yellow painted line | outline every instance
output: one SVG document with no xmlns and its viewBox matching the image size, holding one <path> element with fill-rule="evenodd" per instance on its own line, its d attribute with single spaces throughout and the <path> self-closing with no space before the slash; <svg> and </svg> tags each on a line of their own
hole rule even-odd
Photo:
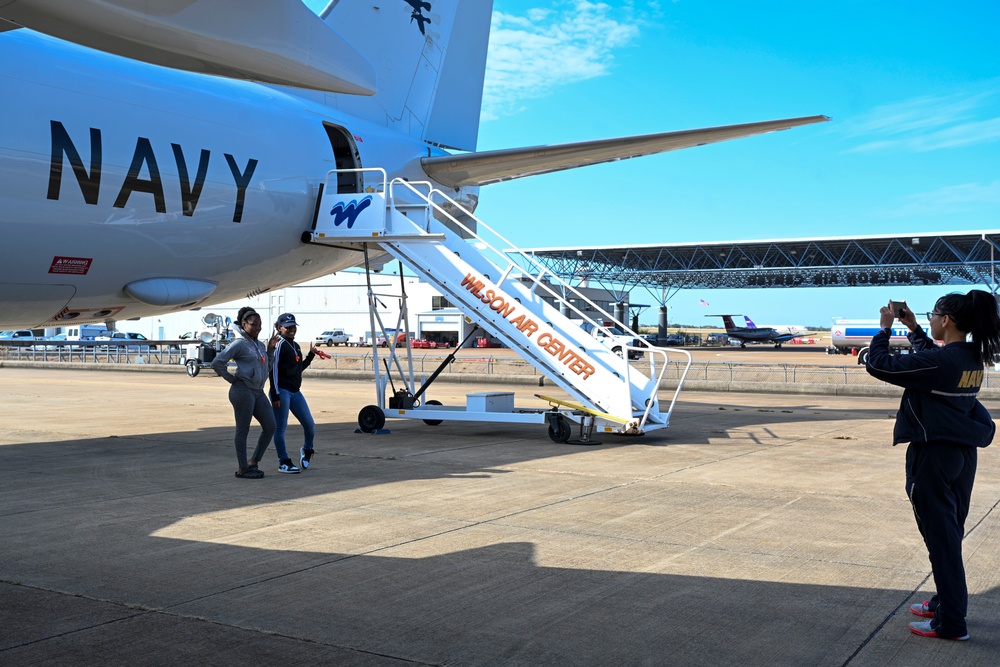
<svg viewBox="0 0 1000 667">
<path fill-rule="evenodd" d="M 535 394 L 536 397 L 549 402 L 555 405 L 559 405 L 583 412 L 610 421 L 622 424 L 626 424 L 631 420 L 618 417 L 605 412 L 598 411 L 587 407 L 577 402 L 567 400 L 548 396 L 540 394 Z"/>
</svg>

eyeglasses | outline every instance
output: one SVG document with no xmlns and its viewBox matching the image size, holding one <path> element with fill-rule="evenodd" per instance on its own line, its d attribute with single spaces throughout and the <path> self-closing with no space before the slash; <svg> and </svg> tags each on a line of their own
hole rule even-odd
<svg viewBox="0 0 1000 667">
<path fill-rule="evenodd" d="M 939 316 L 943 316 L 946 314 L 936 311 L 927 311 L 925 314 L 927 319 L 929 320 L 935 315 Z"/>
</svg>

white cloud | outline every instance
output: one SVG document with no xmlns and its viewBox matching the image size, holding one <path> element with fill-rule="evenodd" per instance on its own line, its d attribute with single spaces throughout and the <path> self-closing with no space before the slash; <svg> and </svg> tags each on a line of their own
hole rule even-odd
<svg viewBox="0 0 1000 667">
<path fill-rule="evenodd" d="M 1000 206 L 1000 179 L 991 183 L 972 183 L 950 186 L 912 195 L 906 199 L 903 205 L 896 209 L 883 213 L 891 217 L 903 217 L 921 215 L 942 215 L 973 211 Z"/>
<path fill-rule="evenodd" d="M 848 136 L 859 138 L 862 142 L 849 152 L 876 152 L 893 151 L 922 152 L 980 144 L 1000 140 L 1000 95 L 995 91 L 998 81 L 986 82 L 985 90 L 959 93 L 936 97 L 923 97 L 879 107 L 845 125 Z"/>
<path fill-rule="evenodd" d="M 529 9 L 523 17 L 496 11 L 493 16 L 485 83 L 482 119 L 487 120 L 517 112 L 525 100 L 546 96 L 560 86 L 609 74 L 615 50 L 628 45 L 638 36 L 639 31 L 635 12 L 630 3 L 623 7 L 612 7 L 607 4 L 585 0 L 575 0 L 561 5 L 556 9 Z"/>
</svg>

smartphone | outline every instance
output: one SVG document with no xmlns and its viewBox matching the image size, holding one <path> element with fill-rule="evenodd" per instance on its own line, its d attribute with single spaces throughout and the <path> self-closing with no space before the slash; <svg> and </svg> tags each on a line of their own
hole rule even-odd
<svg viewBox="0 0 1000 667">
<path fill-rule="evenodd" d="M 899 301 L 890 301 L 890 306 L 893 313 L 894 317 L 898 318 L 902 317 L 903 312 L 906 308 L 905 302 Z"/>
</svg>

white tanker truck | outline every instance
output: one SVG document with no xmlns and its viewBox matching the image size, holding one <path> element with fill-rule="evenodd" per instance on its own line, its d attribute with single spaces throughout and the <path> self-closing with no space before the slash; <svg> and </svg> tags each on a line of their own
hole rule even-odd
<svg viewBox="0 0 1000 667">
<path fill-rule="evenodd" d="M 879 331 L 879 320 L 863 320 L 835 319 L 831 328 L 831 346 L 827 351 L 831 354 L 847 354 L 856 352 L 859 364 L 866 364 L 871 338 Z M 908 353 L 911 344 L 907 338 L 908 328 L 896 321 L 892 328 L 892 334 L 890 338 L 890 349 L 897 353 Z M 917 323 L 930 335 L 929 323 L 918 319 Z"/>
</svg>

